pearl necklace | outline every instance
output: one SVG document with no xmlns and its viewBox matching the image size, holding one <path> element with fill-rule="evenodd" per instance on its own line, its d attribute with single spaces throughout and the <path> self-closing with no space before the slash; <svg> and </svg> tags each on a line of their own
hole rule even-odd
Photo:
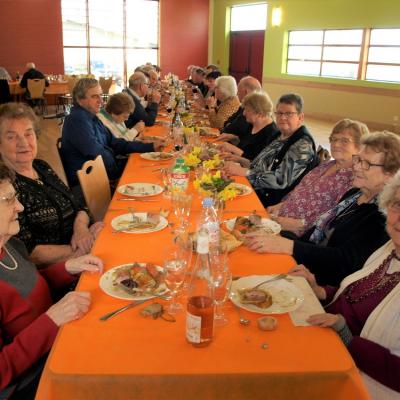
<svg viewBox="0 0 400 400">
<path fill-rule="evenodd" d="M 12 261 L 14 265 L 13 267 L 10 267 L 6 265 L 6 264 L 1 261 L 0 260 L 0 265 L 9 270 L 14 270 L 18 268 L 18 263 L 14 257 L 10 253 L 6 248 L 5 246 L 4 249 L 5 252 L 9 257 Z"/>
</svg>

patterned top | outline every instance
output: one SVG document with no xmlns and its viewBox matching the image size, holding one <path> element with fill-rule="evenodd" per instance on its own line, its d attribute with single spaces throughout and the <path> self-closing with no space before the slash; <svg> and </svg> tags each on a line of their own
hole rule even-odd
<svg viewBox="0 0 400 400">
<path fill-rule="evenodd" d="M 20 231 L 17 237 L 23 241 L 29 252 L 33 250 L 36 245 L 45 244 L 69 244 L 73 233 L 73 226 L 77 213 L 84 208 L 79 206 L 69 189 L 59 178 L 56 174 L 46 162 L 42 160 L 33 160 L 33 166 L 39 176 L 39 180 L 31 179 L 17 173 L 14 185 L 19 197 L 19 200 L 24 207 L 24 211 L 19 213 Z"/>
<path fill-rule="evenodd" d="M 104 109 L 101 109 L 97 116 L 100 120 L 110 131 L 114 137 L 124 139 L 128 141 L 132 141 L 138 136 L 139 132 L 134 128 L 128 129 L 124 122 L 118 124 L 112 119 L 111 115 L 107 113 Z"/>
<path fill-rule="evenodd" d="M 324 175 L 329 168 L 337 162 L 335 160 L 322 164 L 309 172 L 293 190 L 287 196 L 279 210 L 278 215 L 284 217 L 288 217 L 305 220 L 304 231 L 306 231 L 312 227 L 319 216 L 334 206 L 351 187 L 353 175 L 351 168 L 345 168 L 338 170 L 328 176 Z"/>
<path fill-rule="evenodd" d="M 209 115 L 209 119 L 211 127 L 221 129 L 224 125 L 228 118 L 237 111 L 240 106 L 240 102 L 237 96 L 235 96 L 227 99 L 222 102 L 219 107 L 217 111 L 213 110 L 210 110 Z"/>
<path fill-rule="evenodd" d="M 290 146 L 283 159 L 276 170 L 272 170 L 275 158 L 279 153 L 284 143 L 279 136 L 260 152 L 256 158 L 252 161 L 247 178 L 256 190 L 263 189 L 284 189 L 288 187 L 296 181 L 306 169 L 314 157 L 314 153 L 312 139 L 306 136 L 298 140 Z M 306 129 L 304 126 L 298 129 Z"/>
</svg>

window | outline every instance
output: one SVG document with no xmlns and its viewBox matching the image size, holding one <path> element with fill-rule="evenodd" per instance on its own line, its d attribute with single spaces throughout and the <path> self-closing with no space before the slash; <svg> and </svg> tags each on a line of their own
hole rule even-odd
<svg viewBox="0 0 400 400">
<path fill-rule="evenodd" d="M 370 37 L 368 53 L 368 59 L 366 71 L 366 80 L 383 81 L 387 81 L 400 83 L 400 29 L 372 29 Z"/>
<path fill-rule="evenodd" d="M 332 77 L 352 79 L 357 79 L 358 75 L 363 36 L 363 30 L 318 30 L 316 31 L 291 31 L 289 34 L 287 73 L 291 74 Z"/>
<path fill-rule="evenodd" d="M 286 72 L 289 74 L 351 79 L 369 80 L 400 83 L 400 29 L 342 29 L 335 30 L 290 31 L 289 36 Z"/>
<path fill-rule="evenodd" d="M 261 30 L 265 30 L 267 22 L 267 3 L 263 3 L 259 4 L 245 5 L 235 6 L 231 7 L 231 31 L 238 31 Z"/>
<path fill-rule="evenodd" d="M 92 74 L 96 76 L 113 76 L 117 81 L 126 80 L 134 71 L 136 67 L 147 62 L 158 64 L 158 36 L 159 0 L 106 0 L 62 0 L 62 12 L 65 74 Z M 140 9 L 140 18 L 136 11 Z"/>
</svg>

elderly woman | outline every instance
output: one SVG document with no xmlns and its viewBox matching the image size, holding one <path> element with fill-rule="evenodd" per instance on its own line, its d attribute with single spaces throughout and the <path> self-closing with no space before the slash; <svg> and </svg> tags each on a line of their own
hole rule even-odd
<svg viewBox="0 0 400 400">
<path fill-rule="evenodd" d="M 106 104 L 105 109 L 101 109 L 97 116 L 116 138 L 122 138 L 129 141 L 134 140 L 140 133 L 144 132 L 145 126 L 143 121 L 137 123 L 130 129 L 127 128 L 124 121 L 128 119 L 130 114 L 133 113 L 135 106 L 131 97 L 125 93 L 118 93 L 111 96 Z"/>
<path fill-rule="evenodd" d="M 320 286 L 316 283 L 315 277 L 302 265 L 297 266 L 292 270 L 292 274 L 305 277 L 319 299 L 328 304 L 325 308 L 327 313 L 310 316 L 308 320 L 309 324 L 325 327 L 331 327 L 337 331 L 347 346 L 361 372 L 372 399 L 400 399 L 400 356 L 399 352 L 400 330 L 400 314 L 399 310 L 400 292 L 400 173 L 397 173 L 391 182 L 385 186 L 379 200 L 379 204 L 382 211 L 387 214 L 386 227 L 390 240 L 371 255 L 366 262 L 362 269 L 348 276 L 341 282 L 340 287 Z"/>
<path fill-rule="evenodd" d="M 254 160 L 240 159 L 240 165 L 232 162 L 226 162 L 225 172 L 230 175 L 246 176 L 254 188 L 262 203 L 266 206 L 277 204 L 285 194 L 293 189 L 307 172 L 316 166 L 318 160 L 316 153 L 314 140 L 304 125 L 303 100 L 298 94 L 290 93 L 280 97 L 276 109 L 277 125 L 279 130 L 268 145 L 258 154 Z"/>
<path fill-rule="evenodd" d="M 206 85 L 208 89 L 206 95 L 205 93 L 204 99 L 208 99 L 210 97 L 215 95 L 216 81 L 216 79 L 223 75 L 220 71 L 212 71 L 207 74 L 205 78 L 205 85 Z"/>
<path fill-rule="evenodd" d="M 86 292 L 71 292 L 54 305 L 51 298 L 50 289 L 57 289 L 70 284 L 76 279 L 75 275 L 82 271 L 100 272 L 102 268 L 101 260 L 91 255 L 87 255 L 50 266 L 39 271 L 27 258 L 26 250 L 20 240 L 12 238 L 19 230 L 18 213 L 23 211 L 23 206 L 18 200 L 16 192 L 12 184 L 13 172 L 0 162 L 0 285 L 1 289 L 0 304 L 0 353 L 0 398 L 23 399 L 33 399 L 45 357 L 53 343 L 59 327 L 86 314 L 90 306 L 90 294 Z"/>
<path fill-rule="evenodd" d="M 253 160 L 276 136 L 278 132 L 278 128 L 272 118 L 273 103 L 267 93 L 263 92 L 253 92 L 245 97 L 242 102 L 242 106 L 244 109 L 243 114 L 249 124 L 247 132 L 240 136 L 240 140 L 237 146 L 227 143 L 223 143 L 218 147 L 225 152 L 225 159 L 235 161 L 239 161 L 244 159 Z"/>
<path fill-rule="evenodd" d="M 240 102 L 237 96 L 237 85 L 235 79 L 231 76 L 221 76 L 216 79 L 215 97 L 210 97 L 205 101 L 209 108 L 209 113 L 208 115 L 211 127 L 218 128 L 222 128 L 229 117 L 237 111 L 240 106 Z M 217 99 L 221 103 L 217 106 Z"/>
<path fill-rule="evenodd" d="M 271 218 L 279 222 L 283 230 L 291 231 L 298 235 L 302 234 L 313 226 L 317 218 L 322 214 L 333 207 L 351 187 L 353 178 L 352 167 L 352 156 L 360 151 L 360 141 L 362 136 L 368 132 L 368 128 L 362 123 L 348 119 L 343 119 L 335 125 L 329 138 L 333 160 L 322 164 L 310 171 L 282 202 L 274 206 L 268 207 Z"/>
<path fill-rule="evenodd" d="M 37 134 L 39 130 L 38 119 L 31 109 L 26 105 L 21 103 L 8 103 L 0 106 L 0 154 L 5 164 L 16 173 L 15 187 L 25 210 L 19 215 L 21 228 L 18 236 L 24 243 L 30 253 L 31 260 L 36 264 L 47 264 L 66 260 L 71 257 L 85 254 L 89 252 L 97 235 L 102 227 L 103 223 L 96 223 L 90 226 L 90 219 L 86 211 L 79 205 L 70 191 L 46 162 L 36 159 L 37 151 Z"/>
<path fill-rule="evenodd" d="M 362 146 L 358 155 L 353 156 L 354 188 L 348 191 L 336 206 L 322 215 L 317 221 L 313 229 L 308 232 L 299 239 L 292 240 L 279 236 L 264 234 L 248 234 L 248 246 L 257 252 L 280 253 L 292 255 L 298 263 L 305 264 L 315 275 L 320 284 L 338 285 L 342 279 L 360 268 L 371 254 L 388 240 L 385 230 L 385 221 L 377 206 L 377 198 L 384 186 L 394 175 L 400 167 L 400 138 L 395 134 L 388 132 L 377 132 L 366 136 L 361 140 Z"/>
</svg>

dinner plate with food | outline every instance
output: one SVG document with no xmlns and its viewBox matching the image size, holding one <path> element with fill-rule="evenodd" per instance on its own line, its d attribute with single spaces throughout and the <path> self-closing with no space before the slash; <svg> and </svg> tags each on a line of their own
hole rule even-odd
<svg viewBox="0 0 400 400">
<path fill-rule="evenodd" d="M 116 298 L 130 300 L 142 300 L 149 299 L 167 292 L 168 290 L 163 282 L 163 268 L 151 263 L 143 263 L 135 262 L 133 263 L 117 266 L 105 272 L 100 278 L 99 284 L 101 289 L 107 294 Z"/>
<path fill-rule="evenodd" d="M 295 285 L 286 279 L 272 280 L 276 275 L 263 276 L 257 275 L 244 277 L 232 282 L 230 294 L 231 301 L 238 307 L 254 312 L 264 314 L 281 314 L 296 310 L 304 302 L 304 296 L 301 290 Z M 267 280 L 267 282 L 255 288 L 259 284 Z M 269 278 L 272 281 L 268 282 Z"/>
<path fill-rule="evenodd" d="M 245 196 L 251 194 L 253 190 L 252 189 L 252 188 L 244 184 L 242 184 L 234 182 L 232 184 L 234 187 L 237 194 L 237 196 Z"/>
<path fill-rule="evenodd" d="M 160 161 L 169 160 L 173 158 L 173 154 L 168 152 L 148 152 L 146 153 L 142 153 L 141 152 L 140 157 L 146 160 L 155 161 Z"/>
<path fill-rule="evenodd" d="M 249 216 L 242 216 L 230 219 L 224 222 L 226 227 L 238 240 L 242 240 L 244 234 L 252 232 L 261 231 L 272 234 L 278 234 L 281 230 L 281 226 L 276 222 L 270 219 L 262 217 L 256 214 L 253 214 Z"/>
<path fill-rule="evenodd" d="M 159 214 L 155 213 L 138 212 L 136 213 L 132 213 L 120 215 L 112 219 L 111 224 L 112 228 L 117 232 L 134 233 L 132 234 L 150 233 L 159 231 L 167 227 L 168 223 L 167 219 Z"/>
<path fill-rule="evenodd" d="M 218 129 L 209 127 L 201 127 L 200 126 L 199 131 L 200 136 L 204 137 L 215 138 L 219 137 L 220 133 L 219 133 Z"/>
<path fill-rule="evenodd" d="M 163 188 L 159 185 L 151 183 L 130 183 L 128 184 L 122 185 L 117 188 L 117 192 L 123 195 L 134 197 L 145 197 L 154 196 L 159 194 L 163 192 Z"/>
</svg>

